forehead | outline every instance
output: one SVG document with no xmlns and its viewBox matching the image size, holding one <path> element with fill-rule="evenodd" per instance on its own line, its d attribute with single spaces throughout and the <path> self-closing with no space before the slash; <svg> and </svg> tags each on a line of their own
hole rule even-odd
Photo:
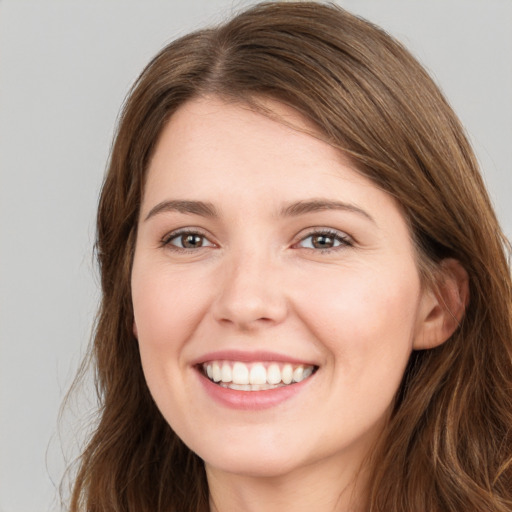
<svg viewBox="0 0 512 512">
<path fill-rule="evenodd" d="M 239 193 L 262 192 L 272 186 L 272 193 L 302 194 L 309 190 L 309 195 L 327 194 L 331 188 L 340 186 L 340 180 L 345 181 L 346 185 L 358 183 L 361 189 L 376 189 L 375 185 L 356 170 L 354 166 L 340 151 L 324 141 L 317 130 L 292 108 L 271 100 L 265 100 L 260 111 L 239 103 L 229 103 L 214 97 L 193 99 L 180 107 L 171 118 L 162 131 L 149 167 L 147 183 L 147 193 L 162 190 L 164 186 L 172 186 L 174 193 L 183 194 L 193 184 L 195 194 L 206 193 L 221 184 L 240 188 Z"/>
</svg>

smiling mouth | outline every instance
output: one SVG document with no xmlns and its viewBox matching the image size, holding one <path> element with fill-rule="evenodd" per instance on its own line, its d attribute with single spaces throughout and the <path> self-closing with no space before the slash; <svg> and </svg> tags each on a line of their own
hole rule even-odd
<svg viewBox="0 0 512 512">
<path fill-rule="evenodd" d="M 244 391 L 261 391 L 275 389 L 280 387 L 289 386 L 301 382 L 312 376 L 317 371 L 318 367 L 314 365 L 268 362 L 262 362 L 246 363 L 238 361 L 228 361 L 217 360 L 205 362 L 199 366 L 200 371 L 212 382 L 225 388 Z"/>
</svg>

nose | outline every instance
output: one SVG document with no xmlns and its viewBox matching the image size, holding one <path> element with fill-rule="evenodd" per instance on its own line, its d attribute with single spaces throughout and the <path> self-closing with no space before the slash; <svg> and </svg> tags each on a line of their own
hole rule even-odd
<svg viewBox="0 0 512 512">
<path fill-rule="evenodd" d="M 224 266 L 219 273 L 220 290 L 212 308 L 215 320 L 225 325 L 235 327 L 241 330 L 248 331 L 281 323 L 287 317 L 288 303 L 283 283 L 283 271 L 276 262 L 271 262 L 272 258 L 267 255 L 251 253 L 253 254 L 238 257 L 224 262 Z"/>
</svg>

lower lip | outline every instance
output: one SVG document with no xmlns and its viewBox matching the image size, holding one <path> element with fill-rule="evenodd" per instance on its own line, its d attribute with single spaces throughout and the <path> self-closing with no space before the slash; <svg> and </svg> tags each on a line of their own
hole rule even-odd
<svg viewBox="0 0 512 512">
<path fill-rule="evenodd" d="M 233 409 L 248 410 L 260 410 L 275 407 L 291 398 L 302 390 L 307 386 L 312 377 L 307 378 L 301 382 L 268 390 L 256 391 L 245 391 L 229 389 L 216 384 L 211 381 L 198 370 L 200 381 L 206 391 L 214 400 L 222 405 Z"/>
</svg>

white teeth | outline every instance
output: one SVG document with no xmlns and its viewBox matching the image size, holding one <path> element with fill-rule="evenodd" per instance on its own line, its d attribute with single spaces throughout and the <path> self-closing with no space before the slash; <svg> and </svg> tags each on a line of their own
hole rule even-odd
<svg viewBox="0 0 512 512">
<path fill-rule="evenodd" d="M 222 361 L 213 361 L 208 363 L 203 364 L 203 370 L 209 379 L 223 386 L 233 389 L 248 391 L 255 391 L 271 389 L 282 386 L 300 382 L 306 379 L 312 375 L 314 371 L 314 366 L 310 365 L 292 365 L 291 363 L 281 364 L 275 362 L 269 363 L 260 362 L 247 364 L 242 362 Z"/>
<path fill-rule="evenodd" d="M 250 384 L 266 384 L 267 380 L 267 372 L 265 368 L 261 363 L 256 363 L 258 364 L 253 365 L 250 371 L 249 380 Z"/>
<path fill-rule="evenodd" d="M 279 384 L 281 381 L 281 372 L 278 364 L 273 363 L 268 367 L 267 372 L 266 379 L 269 384 Z"/>
<path fill-rule="evenodd" d="M 222 366 L 221 373 L 221 381 L 225 383 L 233 381 L 232 380 L 232 371 L 231 367 L 228 363 L 224 363 Z"/>
<path fill-rule="evenodd" d="M 311 376 L 313 372 L 313 368 L 312 367 L 308 367 L 304 369 L 302 377 L 302 380 L 304 380 L 310 376 Z"/>
<path fill-rule="evenodd" d="M 231 383 L 231 384 L 222 386 L 231 389 L 245 391 L 251 391 L 252 386 L 249 384 L 240 384 Z"/>
<path fill-rule="evenodd" d="M 239 362 L 235 362 L 233 366 L 232 375 L 232 382 L 235 384 L 249 384 L 249 371 L 247 367 L 244 363 Z"/>
<path fill-rule="evenodd" d="M 303 367 L 299 366 L 293 372 L 293 381 L 296 382 L 301 382 L 303 379 L 303 374 L 304 370 Z"/>
<path fill-rule="evenodd" d="M 273 389 L 277 388 L 282 386 L 282 384 L 278 385 L 260 384 L 249 384 L 241 385 L 243 384 L 225 383 L 218 383 L 223 387 L 230 389 L 245 391 L 259 391 Z"/>
<path fill-rule="evenodd" d="M 293 369 L 291 365 L 290 364 L 286 364 L 283 368 L 281 373 L 282 375 L 282 382 L 285 384 L 289 384 L 292 382 L 293 376 Z"/>
<path fill-rule="evenodd" d="M 221 377 L 222 378 L 220 365 L 216 362 L 215 361 L 212 365 L 212 376 L 214 381 L 217 382 L 221 381 Z"/>
</svg>

